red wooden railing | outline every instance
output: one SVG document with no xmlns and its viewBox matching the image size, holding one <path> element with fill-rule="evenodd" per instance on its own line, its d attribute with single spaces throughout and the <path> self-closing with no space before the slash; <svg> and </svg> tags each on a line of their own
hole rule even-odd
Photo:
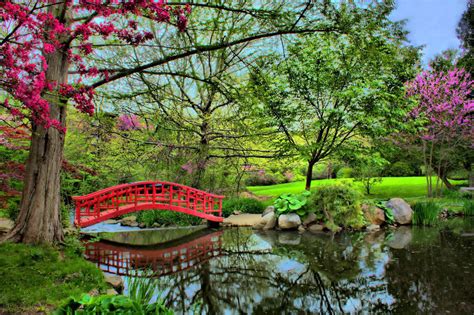
<svg viewBox="0 0 474 315">
<path fill-rule="evenodd" d="M 152 210 L 156 209 L 176 211 L 199 217 L 214 222 L 222 222 L 222 201 L 224 196 L 213 194 L 187 186 L 171 182 L 157 181 L 146 181 L 114 186 L 83 196 L 76 196 L 72 197 L 76 205 L 75 216 L 75 226 L 85 227 L 91 225 L 128 213 L 143 210 Z"/>
<path fill-rule="evenodd" d="M 214 257 L 219 257 L 222 253 L 222 243 L 221 236 L 224 231 L 217 231 L 183 244 L 171 247 L 159 249 L 143 248 L 126 246 L 118 244 L 104 242 L 90 243 L 85 244 L 85 254 L 88 260 L 94 261 L 101 270 L 109 273 L 126 276 L 148 276 L 143 271 L 152 272 L 154 276 L 159 276 L 171 274 L 189 269 Z"/>
</svg>

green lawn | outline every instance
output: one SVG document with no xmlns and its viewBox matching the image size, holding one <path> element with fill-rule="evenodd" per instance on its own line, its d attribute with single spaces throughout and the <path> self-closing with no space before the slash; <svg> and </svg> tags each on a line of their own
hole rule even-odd
<svg viewBox="0 0 474 315">
<path fill-rule="evenodd" d="M 410 199 L 415 198 L 423 198 L 426 194 L 426 177 L 385 177 L 381 183 L 376 184 L 372 190 L 371 195 L 366 197 L 373 199 L 387 199 L 395 197 L 406 198 Z M 296 182 L 267 186 L 251 186 L 247 188 L 256 195 L 261 196 L 269 196 L 276 197 L 284 193 L 298 193 L 304 190 L 305 183 L 301 180 L 300 182 Z M 311 190 L 317 190 L 318 186 L 328 185 L 343 181 L 352 182 L 352 179 L 326 179 L 322 180 L 313 180 L 312 183 Z M 453 184 L 462 184 L 464 181 L 452 181 Z M 355 186 L 360 187 L 362 192 L 362 187 L 360 183 L 354 183 Z"/>
</svg>

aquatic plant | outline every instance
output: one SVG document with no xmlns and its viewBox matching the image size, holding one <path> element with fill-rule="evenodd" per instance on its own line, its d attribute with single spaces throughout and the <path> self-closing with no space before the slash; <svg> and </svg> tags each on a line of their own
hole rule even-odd
<svg viewBox="0 0 474 315">
<path fill-rule="evenodd" d="M 438 221 L 439 214 L 441 211 L 441 206 L 433 201 L 426 201 L 424 202 L 420 202 L 416 203 L 413 207 L 413 216 L 412 223 L 415 225 L 434 226 Z"/>
</svg>

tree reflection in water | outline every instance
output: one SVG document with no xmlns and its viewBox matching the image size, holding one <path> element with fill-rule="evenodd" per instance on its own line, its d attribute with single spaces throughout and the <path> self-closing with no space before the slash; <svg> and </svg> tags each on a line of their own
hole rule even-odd
<svg viewBox="0 0 474 315">
<path fill-rule="evenodd" d="M 468 238 L 439 229 L 402 228 L 397 230 L 381 231 L 373 234 L 357 233 L 345 233 L 338 235 L 321 235 L 274 232 L 256 232 L 249 229 L 227 229 L 214 236 L 213 256 L 207 255 L 208 259 L 199 259 L 189 268 L 165 274 L 161 272 L 159 279 L 158 290 L 168 306 L 180 313 L 236 314 L 313 313 L 335 314 L 346 313 L 384 313 L 388 312 L 405 313 L 437 313 L 457 309 L 462 313 L 472 313 L 474 297 L 472 289 L 473 238 Z M 192 246 L 204 249 L 209 239 L 202 237 L 182 245 L 192 252 Z M 167 269 L 161 266 L 156 271 Z M 470 269 L 462 268 L 470 265 Z"/>
</svg>

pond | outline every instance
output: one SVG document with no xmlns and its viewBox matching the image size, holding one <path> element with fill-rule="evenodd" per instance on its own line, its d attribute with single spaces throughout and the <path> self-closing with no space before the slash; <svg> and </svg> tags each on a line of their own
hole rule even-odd
<svg viewBox="0 0 474 315">
<path fill-rule="evenodd" d="M 140 237 L 133 237 L 133 245 L 117 243 L 117 238 L 87 244 L 86 255 L 104 271 L 121 275 L 128 281 L 145 269 L 152 269 L 158 280 L 158 291 L 167 305 L 177 313 L 238 314 L 265 314 L 286 313 L 297 314 L 322 313 L 326 314 L 357 313 L 399 313 L 474 314 L 474 220 L 453 219 L 435 228 L 404 227 L 382 230 L 375 233 L 349 232 L 335 235 L 269 231 L 263 232 L 245 228 L 233 228 L 221 230 L 197 230 L 177 240 L 151 246 L 147 239 L 156 239 L 163 231 L 148 231 L 142 234 L 145 246 L 136 245 Z"/>
</svg>

